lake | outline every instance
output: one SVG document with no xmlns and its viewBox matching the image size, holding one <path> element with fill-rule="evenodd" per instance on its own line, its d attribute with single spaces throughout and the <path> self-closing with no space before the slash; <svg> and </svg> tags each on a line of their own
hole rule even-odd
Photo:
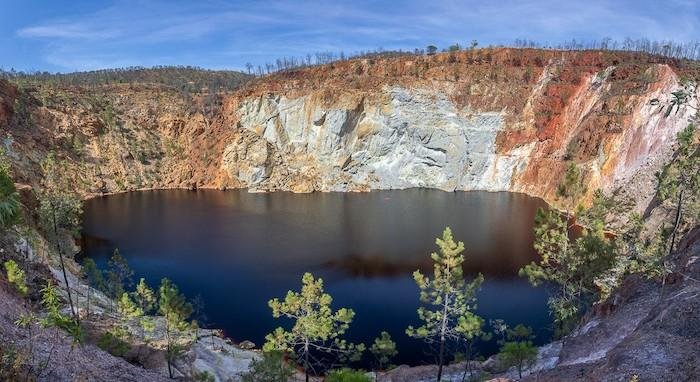
<svg viewBox="0 0 700 382">
<path fill-rule="evenodd" d="M 284 322 L 272 318 L 267 302 L 274 297 L 283 297 L 289 289 L 299 290 L 302 274 L 308 271 L 324 279 L 327 292 L 334 297 L 333 306 L 354 308 L 356 316 L 346 336 L 351 341 L 370 343 L 384 329 L 397 341 L 399 355 L 395 362 L 415 365 L 433 361 L 420 342 L 405 335 L 405 327 L 417 324 L 418 290 L 410 274 L 417 269 L 431 271 L 430 252 L 436 250 L 435 239 L 449 225 L 456 239 L 465 242 L 465 276 L 484 273 L 485 281 L 478 295 L 478 314 L 487 319 L 501 318 L 511 325 L 522 323 L 535 329 L 537 343 L 544 343 L 551 338 L 551 320 L 547 311 L 547 290 L 532 287 L 516 274 L 520 267 L 538 258 L 532 247 L 532 223 L 537 208 L 547 206 L 542 200 L 515 193 L 447 192 L 437 190 L 411 189 L 362 193 L 249 193 L 245 190 L 169 190 L 132 192 L 87 200 L 84 209 L 84 252 L 104 268 L 114 248 L 118 248 L 135 271 L 136 279 L 143 276 L 155 288 L 163 276 L 172 279 L 190 299 L 201 294 L 210 326 L 223 329 L 234 341 L 250 340 L 262 347 L 265 335 Z M 496 350 L 495 341 L 478 345 L 479 351 L 487 357 Z"/>
</svg>

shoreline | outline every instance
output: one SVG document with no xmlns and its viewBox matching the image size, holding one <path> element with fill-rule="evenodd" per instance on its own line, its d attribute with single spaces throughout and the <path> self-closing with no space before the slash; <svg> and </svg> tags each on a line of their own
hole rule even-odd
<svg viewBox="0 0 700 382">
<path fill-rule="evenodd" d="M 536 202 L 534 207 L 541 207 L 546 208 L 541 200 L 522 193 L 515 195 L 501 191 L 497 192 L 471 191 L 462 191 L 460 195 L 455 192 L 451 195 L 445 191 L 432 193 L 433 189 L 416 188 L 403 190 L 374 190 L 374 196 L 366 195 L 346 195 L 342 192 L 334 192 L 335 195 L 312 195 L 298 197 L 287 191 L 281 191 L 283 195 L 279 195 L 279 197 L 292 203 L 296 200 L 304 200 L 313 205 L 316 201 L 327 200 L 344 200 L 349 197 L 356 201 L 371 200 L 380 200 L 386 198 L 397 198 L 402 195 L 413 196 L 407 200 L 423 201 L 423 205 L 432 209 L 430 201 L 443 200 L 448 204 L 452 201 L 458 205 L 460 200 L 475 200 L 481 203 L 489 200 L 510 201 L 520 201 L 530 205 Z M 94 209 L 89 207 L 112 205 L 122 205 L 122 201 L 133 200 L 158 200 L 162 203 L 167 200 L 182 200 L 185 205 L 196 200 L 212 198 L 216 199 L 243 198 L 252 204 L 258 201 L 277 198 L 267 195 L 259 197 L 247 194 L 245 189 L 216 190 L 221 192 L 208 192 L 212 188 L 201 188 L 205 191 L 199 194 L 184 192 L 178 192 L 170 193 L 166 192 L 124 196 L 113 200 L 114 204 L 108 204 L 108 201 L 99 201 L 86 207 L 87 215 L 91 217 L 85 222 L 88 229 L 92 226 L 89 222 L 102 217 L 109 219 L 109 209 Z M 253 338 L 247 336 L 255 332 L 240 333 L 240 329 L 233 326 L 228 325 L 228 320 L 222 320 L 224 327 L 223 334 L 235 343 L 245 340 L 254 340 L 259 347 L 263 344 L 258 341 L 264 341 L 255 334 Z M 412 363 L 406 359 L 407 365 L 418 366 L 422 363 Z M 94 254 L 102 252 L 89 251 L 90 247 L 86 247 L 87 253 Z M 548 343 L 549 338 L 542 338 L 541 344 Z M 124 214 L 124 221 L 127 223 L 130 215 Z M 518 278 L 516 268 L 513 272 L 514 278 Z M 185 191 L 196 191 L 198 190 L 179 189 Z M 407 275 L 417 268 L 411 268 Z M 521 246 L 529 246 L 524 241 Z M 153 247 L 152 251 L 158 251 L 157 247 Z M 332 259 L 332 256 L 328 256 L 324 259 Z M 341 252 L 336 249 L 330 252 Z M 517 202 L 515 205 L 524 205 Z M 463 219 L 461 216 L 455 219 Z M 531 223 L 528 218 L 524 219 Z M 407 191 L 402 193 L 396 191 Z M 118 244 L 114 242 L 113 247 Z M 230 190 L 234 191 L 226 194 Z M 168 206 L 167 202 L 163 205 Z"/>
<path fill-rule="evenodd" d="M 360 194 L 384 191 L 425 190 L 441 191 L 446 193 L 471 192 L 506 193 L 517 194 L 540 200 L 547 204 L 548 207 L 555 208 L 561 212 L 565 212 L 557 207 L 556 204 L 540 196 L 521 191 L 501 190 L 475 189 L 464 190 L 456 189 L 451 191 L 439 188 L 425 187 L 389 188 L 379 188 L 363 190 L 330 191 L 316 190 L 309 192 L 297 192 L 290 190 L 274 189 L 276 190 L 249 188 L 251 187 L 220 187 L 208 186 L 186 187 L 182 186 L 166 187 L 149 187 L 130 190 L 105 192 L 106 193 L 88 193 L 83 199 L 83 201 L 116 195 L 135 192 L 176 190 L 187 191 L 196 191 L 201 190 L 216 191 L 247 190 L 248 193 L 255 193 L 266 194 L 271 193 L 310 194 L 316 194 L 314 193 L 328 194 L 332 193 L 339 194 L 353 193 Z"/>
</svg>

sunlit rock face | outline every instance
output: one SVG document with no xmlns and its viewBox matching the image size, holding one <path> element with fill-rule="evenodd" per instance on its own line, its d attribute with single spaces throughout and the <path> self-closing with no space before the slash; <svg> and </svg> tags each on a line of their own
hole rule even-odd
<svg viewBox="0 0 700 382">
<path fill-rule="evenodd" d="M 454 84 L 403 86 L 386 84 L 376 89 L 362 91 L 338 89 L 330 94 L 315 91 L 289 96 L 281 92 L 269 92 L 239 100 L 236 108 L 238 139 L 226 146 L 221 168 L 244 186 L 262 190 L 321 191 L 354 191 L 419 187 L 458 190 L 519 191 L 553 200 L 556 186 L 569 161 L 574 161 L 584 169 L 589 190 L 628 187 L 644 182 L 644 191 L 653 188 L 650 177 L 672 153 L 676 134 L 685 127 L 692 111 L 689 107 L 665 118 L 662 108 L 650 101 L 664 98 L 679 86 L 677 75 L 666 65 L 652 65 L 642 73 L 652 79 L 641 89 L 620 90 L 620 81 L 613 78 L 616 68 L 612 66 L 583 75 L 566 89 L 566 98 L 555 93 L 562 87 L 552 73 L 557 69 L 550 65 L 543 69 L 520 109 L 496 102 L 488 108 L 459 105 L 453 101 Z M 557 115 L 544 126 L 536 126 L 537 115 L 555 108 Z M 641 206 L 649 201 L 640 194 L 631 196 Z"/>
<path fill-rule="evenodd" d="M 307 175 L 314 174 L 313 187 L 307 190 L 338 191 L 423 187 L 447 190 L 510 190 L 513 176 L 526 166 L 532 145 L 521 146 L 506 153 L 496 153 L 496 136 L 505 126 L 500 112 L 473 112 L 467 109 L 458 109 L 442 92 L 425 89 L 410 89 L 386 86 L 370 97 L 340 95 L 339 104 L 327 107 L 315 103 L 312 95 L 293 99 L 271 94 L 262 97 L 245 100 L 238 109 L 240 128 L 253 132 L 259 139 L 246 143 L 245 168 L 254 168 L 255 176 L 240 172 L 241 165 L 226 153 L 242 150 L 240 141 L 226 147 L 223 166 L 253 187 L 278 188 L 271 178 L 273 162 L 260 159 L 269 157 L 268 147 L 259 141 L 263 140 L 270 143 L 273 150 L 293 175 L 303 168 Z"/>
<path fill-rule="evenodd" d="M 41 161 L 50 151 L 70 160 L 67 175 L 80 180 L 75 185 L 84 196 L 148 188 L 248 188 L 253 191 L 365 191 L 376 189 L 420 187 L 455 190 L 517 191 L 540 197 L 556 205 L 556 188 L 570 162 L 582 167 L 589 198 L 596 189 L 626 194 L 640 211 L 648 205 L 655 185 L 654 173 L 672 156 L 677 132 L 687 126 L 693 107 L 679 108 L 667 116 L 664 107 L 683 78 L 695 78 L 695 66 L 636 53 L 591 51 L 569 52 L 523 49 L 478 49 L 447 54 L 350 60 L 261 77 L 235 92 L 217 94 L 220 100 L 210 112 L 205 112 L 205 94 L 189 99 L 174 89 L 144 85 L 110 85 L 103 88 L 68 89 L 42 88 L 46 99 L 37 99 L 38 92 L 17 89 L 8 82 L 0 80 L 0 136 L 18 182 L 37 186 L 41 178 Z M 103 98 L 115 115 L 111 116 L 92 102 Z M 65 93 L 81 102 L 65 103 Z"/>
</svg>

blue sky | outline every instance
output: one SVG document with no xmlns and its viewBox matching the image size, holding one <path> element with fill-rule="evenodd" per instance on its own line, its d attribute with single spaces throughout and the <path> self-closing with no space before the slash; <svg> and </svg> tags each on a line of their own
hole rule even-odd
<svg viewBox="0 0 700 382">
<path fill-rule="evenodd" d="M 512 42 L 516 38 L 553 42 L 573 39 L 582 40 L 609 38 L 622 40 L 626 37 L 660 40 L 691 41 L 700 40 L 700 0 L 528 0 L 448 1 L 436 0 L 350 1 L 238 1 L 206 0 L 186 2 L 174 0 L 152 1 L 114 1 L 2 0 L 0 19 L 0 68 L 24 70 L 71 71 L 124 66 L 193 65 L 216 69 L 242 69 L 246 62 L 261 64 L 282 56 L 300 56 L 317 51 L 353 52 L 381 47 L 385 49 L 411 49 L 431 44 L 443 47 L 455 43 L 466 44 L 474 38 L 484 45 Z"/>
</svg>

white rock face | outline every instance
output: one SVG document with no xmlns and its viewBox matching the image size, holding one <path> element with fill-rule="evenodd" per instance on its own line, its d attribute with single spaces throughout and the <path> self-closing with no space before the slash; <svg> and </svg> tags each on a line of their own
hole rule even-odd
<svg viewBox="0 0 700 382">
<path fill-rule="evenodd" d="M 232 345 L 227 341 L 215 336 L 212 337 L 204 336 L 192 345 L 183 359 L 179 362 L 177 366 L 189 375 L 200 374 L 205 372 L 217 382 L 240 381 L 241 375 L 247 372 L 252 361 L 261 358 L 259 354 L 255 352 L 241 349 Z"/>
<path fill-rule="evenodd" d="M 246 100 L 239 107 L 240 126 L 262 137 L 271 144 L 290 168 L 312 167 L 319 178 L 313 189 L 325 191 L 344 191 L 356 189 L 396 189 L 416 187 L 435 188 L 446 190 L 486 190 L 495 191 L 510 190 L 513 176 L 525 167 L 533 145 L 521 146 L 505 154 L 496 154 L 495 138 L 504 126 L 501 113 L 473 113 L 468 110 L 458 110 L 445 94 L 427 90 L 386 87 L 374 100 L 360 99 L 343 108 L 325 108 L 310 100 L 309 96 L 291 99 L 275 95 Z M 265 187 L 263 174 L 270 174 L 273 170 L 262 167 L 266 161 L 252 158 L 248 167 L 254 171 L 241 173 L 238 178 L 249 185 Z M 237 144 L 226 148 L 225 157 L 241 150 Z"/>
<path fill-rule="evenodd" d="M 557 70 L 545 70 L 522 110 L 479 111 L 457 106 L 452 100 L 453 85 L 413 87 L 387 86 L 369 92 L 346 89 L 333 94 L 312 90 L 292 98 L 278 93 L 269 93 L 240 100 L 236 105 L 238 139 L 231 142 L 224 151 L 222 168 L 233 180 L 235 185 L 258 190 L 290 190 L 296 192 L 327 191 L 363 191 L 375 189 L 432 188 L 447 190 L 521 191 L 554 202 L 557 185 L 567 165 L 570 148 L 584 148 L 575 160 L 584 170 L 589 194 L 598 189 L 609 191 L 624 190 L 640 212 L 649 204 L 654 184 L 653 174 L 672 156 L 676 134 L 685 127 L 694 110 L 688 106 L 668 116 L 652 100 L 659 99 L 666 106 L 671 92 L 681 87 L 677 76 L 666 64 L 649 67 L 648 77 L 658 79 L 638 93 L 618 93 L 620 84 L 610 77 L 616 68 L 612 67 L 584 77 L 550 126 L 535 125 L 536 105 L 560 102 L 559 96 L 546 94 L 545 89 Z"/>
</svg>

